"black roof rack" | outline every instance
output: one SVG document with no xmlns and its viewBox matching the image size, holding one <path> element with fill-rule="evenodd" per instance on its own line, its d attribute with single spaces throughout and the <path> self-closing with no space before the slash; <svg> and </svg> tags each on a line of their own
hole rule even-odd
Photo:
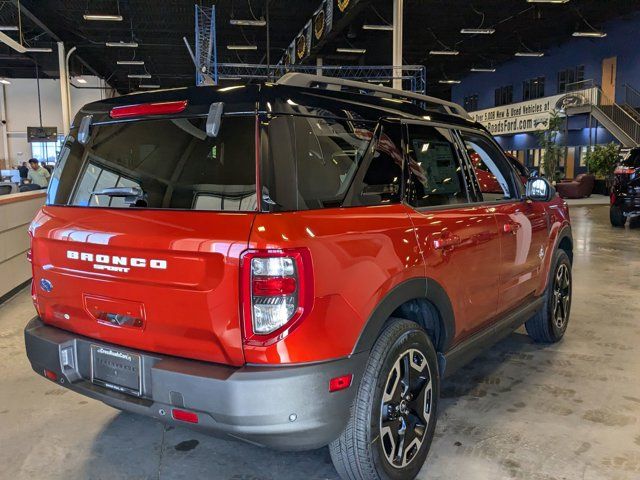
<svg viewBox="0 0 640 480">
<path fill-rule="evenodd" d="M 433 109 L 453 115 L 457 115 L 466 119 L 471 119 L 471 117 L 465 109 L 455 103 L 439 99 L 434 97 L 372 84 L 339 78 L 300 73 L 288 73 L 281 77 L 276 83 L 280 85 L 293 86 L 309 88 L 323 88 L 329 90 L 342 91 L 349 90 L 366 91 L 378 97 L 385 98 L 392 98 L 406 100 L 415 100 L 424 104 L 424 109 Z"/>
</svg>

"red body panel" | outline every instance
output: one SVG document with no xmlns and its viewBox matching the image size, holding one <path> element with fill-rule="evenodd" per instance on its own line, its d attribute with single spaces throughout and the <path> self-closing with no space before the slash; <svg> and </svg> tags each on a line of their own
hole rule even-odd
<svg viewBox="0 0 640 480">
<path fill-rule="evenodd" d="M 500 277 L 500 246 L 497 225 L 493 214 L 490 208 L 480 206 L 474 207 L 455 208 L 439 211 L 412 212 L 411 217 L 416 229 L 416 234 L 425 258 L 425 276 L 436 280 L 444 289 L 451 300 L 456 322 L 456 341 L 460 340 L 476 331 L 495 316 L 498 306 L 498 288 Z M 440 238 L 454 237 L 456 242 L 440 249 L 435 242 Z"/>
<path fill-rule="evenodd" d="M 36 308 L 44 322 L 91 338 L 148 351 L 235 365 L 244 364 L 239 307 L 239 255 L 245 250 L 255 213 L 237 214 L 205 212 L 45 207 L 31 225 Z M 115 326 L 103 320 L 100 312 L 142 318 L 139 326 Z M 114 256 L 127 265 L 128 271 L 104 270 L 114 266 Z M 38 286 L 42 279 L 48 280 L 53 287 L 49 293 Z M 73 258 L 81 254 L 85 255 L 85 260 Z"/>
<path fill-rule="evenodd" d="M 314 304 L 305 319 L 280 342 L 267 346 L 245 345 L 245 358 L 248 363 L 292 363 L 313 362 L 343 357 L 351 353 L 370 314 L 391 289 L 407 279 L 424 277 L 424 267 L 408 213 L 409 209 L 402 205 L 346 208 L 257 215 L 250 241 L 251 249 L 308 248 L 312 256 L 314 279 Z"/>
</svg>

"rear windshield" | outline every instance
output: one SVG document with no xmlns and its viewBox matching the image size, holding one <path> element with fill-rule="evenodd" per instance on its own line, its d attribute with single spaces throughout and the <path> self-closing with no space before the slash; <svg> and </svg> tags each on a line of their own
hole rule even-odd
<svg viewBox="0 0 640 480">
<path fill-rule="evenodd" d="M 92 126 L 90 140 L 84 145 L 77 140 L 77 128 L 71 131 L 63 148 L 49 188 L 48 201 L 49 205 L 66 205 L 96 207 L 174 209 L 220 211 L 256 211 L 255 116 L 224 116 L 218 136 L 214 138 L 206 136 L 206 118 L 184 118 L 140 121 Z"/>
</svg>

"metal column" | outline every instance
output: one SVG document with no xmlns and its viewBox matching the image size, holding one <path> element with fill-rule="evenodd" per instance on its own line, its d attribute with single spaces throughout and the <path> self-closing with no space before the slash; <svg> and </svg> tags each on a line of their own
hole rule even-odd
<svg viewBox="0 0 640 480">
<path fill-rule="evenodd" d="M 394 68 L 393 71 L 393 88 L 402 89 L 402 78 L 403 50 L 403 0 L 394 0 L 393 11 L 393 55 L 392 64 Z"/>
<path fill-rule="evenodd" d="M 68 135 L 70 127 L 69 99 L 68 90 L 68 74 L 66 66 L 66 59 L 64 46 L 63 42 L 57 42 L 58 48 L 59 65 L 60 79 L 61 101 L 62 112 L 63 132 L 65 136 Z"/>
<path fill-rule="evenodd" d="M 11 169 L 12 167 L 9 157 L 8 134 L 8 129 L 6 107 L 6 89 L 5 85 L 1 85 L 0 96 L 0 119 L 2 122 L 1 128 L 2 132 L 3 152 L 5 164 L 3 168 Z"/>
</svg>

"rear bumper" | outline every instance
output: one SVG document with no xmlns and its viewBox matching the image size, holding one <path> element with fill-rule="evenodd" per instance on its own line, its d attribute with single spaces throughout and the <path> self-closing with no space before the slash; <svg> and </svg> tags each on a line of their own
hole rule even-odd
<svg viewBox="0 0 640 480">
<path fill-rule="evenodd" d="M 262 446 L 285 450 L 305 450 L 324 446 L 339 436 L 347 421 L 351 405 L 367 359 L 366 353 L 339 360 L 309 365 L 284 367 L 248 366 L 237 368 L 137 351 L 103 343 L 46 325 L 37 316 L 24 328 L 27 355 L 34 371 L 43 376 L 45 369 L 55 372 L 60 385 L 120 409 L 149 416 L 170 424 L 183 425 L 210 433 L 235 438 Z M 90 345 L 107 346 L 142 355 L 142 397 L 131 396 L 91 383 Z M 329 379 L 349 373 L 354 373 L 352 385 L 345 390 L 329 393 Z M 198 424 L 184 423 L 173 419 L 171 413 L 173 407 L 198 413 Z M 73 352 L 75 365 L 62 367 L 60 352 L 64 349 Z"/>
</svg>

